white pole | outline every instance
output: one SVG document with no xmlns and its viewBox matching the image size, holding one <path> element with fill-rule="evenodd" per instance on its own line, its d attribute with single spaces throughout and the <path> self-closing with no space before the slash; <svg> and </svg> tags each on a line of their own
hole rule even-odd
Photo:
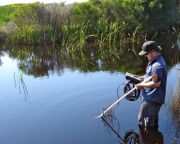
<svg viewBox="0 0 180 144">
<path fill-rule="evenodd" d="M 121 97 L 111 105 L 102 113 L 98 116 L 95 118 L 100 118 L 101 117 L 111 109 L 119 102 L 124 98 L 135 90 L 136 90 L 136 87 L 135 87 Z M 152 78 L 152 76 L 149 77 L 142 82 L 147 82 L 151 80 Z"/>
</svg>

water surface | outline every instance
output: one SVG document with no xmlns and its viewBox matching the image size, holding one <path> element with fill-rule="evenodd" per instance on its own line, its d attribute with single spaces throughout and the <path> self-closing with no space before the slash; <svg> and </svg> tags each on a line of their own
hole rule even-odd
<svg viewBox="0 0 180 144">
<path fill-rule="evenodd" d="M 117 88 L 119 84 L 126 82 L 125 75 L 126 71 L 138 74 L 143 74 L 147 62 L 144 58 L 140 58 L 137 54 L 126 49 L 114 51 L 108 51 L 104 53 L 101 51 L 91 50 L 83 54 L 79 53 L 73 54 L 64 53 L 57 50 L 41 50 L 37 48 L 32 48 L 24 47 L 22 48 L 12 48 L 1 52 L 0 78 L 1 82 L 0 101 L 0 128 L 1 126 L 0 135 L 1 143 L 6 144 L 61 144 L 114 144 L 123 143 L 124 135 L 129 131 L 133 131 L 140 135 L 140 132 L 137 123 L 137 117 L 141 101 L 141 98 L 134 102 L 123 100 L 114 111 L 114 115 L 109 122 L 122 138 L 120 138 L 109 128 L 107 124 L 100 119 L 94 117 L 101 113 L 103 108 L 107 108 L 111 103 L 118 99 L 117 92 Z M 178 126 L 173 123 L 172 116 L 170 109 L 170 102 L 173 96 L 173 93 L 179 82 L 180 78 L 180 71 L 176 68 L 180 67 L 179 58 L 179 53 L 177 49 L 168 49 L 163 51 L 169 68 L 166 102 L 163 106 L 160 112 L 159 123 L 159 131 L 163 137 L 163 144 L 176 143 L 180 143 Z M 119 90 L 119 96 L 123 95 L 123 91 Z M 172 51 L 173 55 L 169 55 Z"/>
</svg>

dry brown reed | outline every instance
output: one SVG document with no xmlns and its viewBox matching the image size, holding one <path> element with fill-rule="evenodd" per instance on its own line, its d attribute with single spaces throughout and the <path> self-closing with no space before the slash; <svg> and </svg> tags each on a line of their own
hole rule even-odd
<svg viewBox="0 0 180 144">
<path fill-rule="evenodd" d="M 176 86 L 175 87 L 175 88 L 172 99 L 170 104 L 170 108 L 172 115 L 173 121 L 178 128 L 180 129 L 180 78 L 179 78 Z"/>
</svg>

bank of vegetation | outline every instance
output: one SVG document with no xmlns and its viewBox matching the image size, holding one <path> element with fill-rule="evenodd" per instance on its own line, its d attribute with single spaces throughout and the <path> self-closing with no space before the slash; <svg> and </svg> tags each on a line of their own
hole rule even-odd
<svg viewBox="0 0 180 144">
<path fill-rule="evenodd" d="M 114 44 L 126 42 L 141 42 L 162 32 L 174 32 L 178 34 L 180 25 L 179 2 L 178 0 L 152 0 L 148 1 L 144 0 L 89 0 L 89 2 L 69 4 L 67 5 L 63 3 L 45 4 L 38 3 L 28 4 L 22 4 L 2 6 L 0 8 L 0 43 L 6 43 L 16 45 L 52 45 L 71 50 L 81 49 L 90 44 L 95 44 L 101 46 L 105 44 Z"/>
</svg>

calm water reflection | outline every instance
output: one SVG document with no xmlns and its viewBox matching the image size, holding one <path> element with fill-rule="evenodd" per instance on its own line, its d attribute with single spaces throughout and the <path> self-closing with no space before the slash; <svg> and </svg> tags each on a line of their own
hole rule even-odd
<svg viewBox="0 0 180 144">
<path fill-rule="evenodd" d="M 160 114 L 159 127 L 159 131 L 143 131 L 137 127 L 137 116 L 141 100 L 134 102 L 130 102 L 126 100 L 121 102 L 114 112 L 115 120 L 109 123 L 117 131 L 116 135 L 108 125 L 100 120 L 94 119 L 101 111 L 117 99 L 117 87 L 119 83 L 125 83 L 124 72 L 128 71 L 133 73 L 140 74 L 144 73 L 146 62 L 144 58 L 140 59 L 134 50 L 129 46 L 122 46 L 116 49 L 96 48 L 90 49 L 84 52 L 74 52 L 62 51 L 57 48 L 17 47 L 19 48 L 12 47 L 1 52 L 0 81 L 1 79 L 0 104 L 0 135 L 1 143 L 5 144 L 9 144 L 13 143 L 18 144 L 71 144 L 75 143 L 80 144 L 116 144 L 121 143 L 133 132 L 146 142 L 152 140 L 157 137 L 165 144 L 174 143 L 179 143 L 179 130 L 177 124 L 172 120 L 173 115 L 170 109 L 170 104 L 174 89 L 178 83 L 179 75 L 180 72 L 174 67 L 180 67 L 179 61 L 180 57 L 179 52 L 177 48 L 171 48 L 171 44 L 164 45 L 163 53 L 169 66 L 167 94 L 166 103 L 162 108 Z M 122 138 L 120 140 L 117 134 Z M 124 94 L 120 91 L 120 95 Z"/>
</svg>

